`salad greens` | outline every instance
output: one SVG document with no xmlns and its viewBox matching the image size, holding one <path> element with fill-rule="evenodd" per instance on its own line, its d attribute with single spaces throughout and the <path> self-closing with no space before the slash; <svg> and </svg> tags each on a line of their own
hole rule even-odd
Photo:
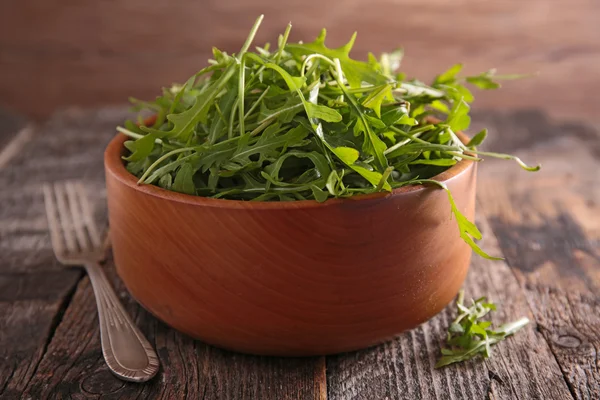
<svg viewBox="0 0 600 400">
<path fill-rule="evenodd" d="M 400 49 L 377 57 L 370 53 L 366 63 L 350 57 L 356 34 L 343 46 L 333 49 L 325 46 L 326 30 L 310 43 L 288 43 L 290 24 L 273 49 L 269 44 L 249 50 L 263 16 L 257 20 L 240 51 L 232 56 L 213 47 L 213 59 L 184 84 L 162 89 L 164 93 L 151 103 L 132 99 L 136 110 L 153 112 L 157 117 L 152 126 L 144 126 L 141 115 L 137 124 L 130 120 L 117 130 L 132 138 L 124 144 L 130 153 L 125 159 L 128 171 L 137 176 L 140 184 L 154 184 L 166 189 L 192 195 L 229 199 L 257 201 L 326 200 L 395 189 L 410 184 L 433 184 L 446 190 L 463 239 L 480 255 L 491 258 L 472 241 L 481 238 L 480 231 L 459 212 L 445 184 L 431 179 L 463 159 L 479 161 L 481 156 L 514 159 L 524 169 L 535 172 L 540 166 L 530 167 L 514 156 L 478 151 L 476 147 L 485 139 L 486 130 L 479 132 L 466 144 L 455 133 L 470 127 L 469 104 L 474 98 L 465 83 L 485 90 L 499 87 L 498 80 L 516 76 L 497 76 L 493 70 L 475 76 L 459 77 L 462 66 L 458 64 L 436 77 L 431 86 L 414 79 L 408 80 L 398 70 L 403 54 Z"/>
<path fill-rule="evenodd" d="M 448 330 L 447 344 L 449 348 L 442 348 L 442 356 L 435 365 L 436 369 L 450 364 L 467 360 L 472 358 L 480 354 L 485 358 L 489 357 L 491 353 L 490 346 L 498 343 L 519 330 L 529 323 L 529 318 L 522 318 L 516 321 L 503 325 L 497 329 L 491 328 L 491 322 L 482 320 L 488 313 L 496 310 L 496 306 L 484 297 L 474 300 L 469 308 L 464 305 L 464 292 L 460 290 L 456 304 L 458 313 L 457 317 L 451 324 Z"/>
</svg>

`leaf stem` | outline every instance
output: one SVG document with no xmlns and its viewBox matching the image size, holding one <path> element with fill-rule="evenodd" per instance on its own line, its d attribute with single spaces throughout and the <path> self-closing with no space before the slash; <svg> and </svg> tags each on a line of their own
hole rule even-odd
<svg viewBox="0 0 600 400">
<path fill-rule="evenodd" d="M 476 150 L 468 150 L 474 153 L 480 155 L 508 160 L 513 160 L 517 162 L 521 168 L 528 171 L 533 172 L 540 170 L 541 165 L 533 166 L 529 166 L 522 161 L 519 157 L 507 154 L 500 153 L 488 152 Z"/>
<path fill-rule="evenodd" d="M 134 139 L 139 139 L 146 136 L 131 131 L 127 129 L 120 126 L 119 125 L 116 129 L 117 131 L 126 135 Z M 173 145 L 163 142 L 161 139 L 157 138 L 154 143 L 162 145 L 165 149 L 175 149 L 179 147 L 173 146 Z"/>
<path fill-rule="evenodd" d="M 279 65 L 280 59 L 281 57 L 288 39 L 292 26 L 291 21 L 287 26 L 278 49 L 278 51 L 275 59 L 275 63 Z"/>
<path fill-rule="evenodd" d="M 244 116 L 245 117 L 242 118 L 247 119 L 250 114 L 255 110 L 266 95 L 268 92 L 270 88 L 270 86 L 267 86 L 265 90 L 263 91 L 259 97 L 254 103 Z"/>
<path fill-rule="evenodd" d="M 241 58 L 246 52 L 250 46 L 255 36 L 264 17 L 264 14 L 261 14 L 257 19 L 254 24 L 245 42 L 238 55 L 238 58 Z"/>
<path fill-rule="evenodd" d="M 243 56 L 240 62 L 239 80 L 238 87 L 238 103 L 239 117 L 238 115 L 239 123 L 239 127 L 240 135 L 245 134 L 244 117 L 244 103 L 245 85 L 244 80 L 245 82 L 245 65 L 246 57 Z"/>
<path fill-rule="evenodd" d="M 140 178 L 137 183 L 138 185 L 144 182 L 144 181 L 153 170 L 163 161 L 176 154 L 181 153 L 187 151 L 196 151 L 196 148 L 192 147 L 185 147 L 183 148 L 175 149 L 165 154 L 159 158 L 147 168 L 143 175 Z"/>
</svg>

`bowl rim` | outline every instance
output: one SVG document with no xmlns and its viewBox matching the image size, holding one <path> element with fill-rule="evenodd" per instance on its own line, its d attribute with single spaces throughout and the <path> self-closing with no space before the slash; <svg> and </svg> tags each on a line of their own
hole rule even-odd
<svg viewBox="0 0 600 400">
<path fill-rule="evenodd" d="M 268 201 L 256 202 L 245 200 L 219 199 L 191 195 L 168 190 L 151 184 L 138 184 L 136 176 L 126 170 L 122 157 L 126 149 L 123 143 L 130 138 L 121 133 L 117 133 L 110 141 L 104 152 L 104 159 L 105 175 L 109 174 L 121 184 L 134 190 L 156 198 L 179 203 L 218 208 L 267 210 L 316 208 L 369 200 L 381 200 L 416 192 L 422 192 L 433 187 L 421 184 L 409 185 L 394 189 L 390 192 L 382 192 L 356 195 L 345 198 L 330 198 L 323 202 L 318 202 L 314 200 L 299 200 L 286 202 L 278 201 Z M 474 167 L 475 162 L 467 159 L 462 159 L 446 170 L 430 179 L 445 183 L 450 182 Z M 455 132 L 461 141 L 466 144 L 470 138 L 462 132 Z M 144 124 L 151 124 L 156 116 L 147 118 Z"/>
</svg>

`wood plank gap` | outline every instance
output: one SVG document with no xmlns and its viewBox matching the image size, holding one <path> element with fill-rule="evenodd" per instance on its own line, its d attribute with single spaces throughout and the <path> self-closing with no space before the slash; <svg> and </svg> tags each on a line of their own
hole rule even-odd
<svg viewBox="0 0 600 400">
<path fill-rule="evenodd" d="M 50 325 L 44 346 L 39 358 L 36 363 L 33 372 L 24 387 L 27 387 L 37 372 L 40 364 L 46 354 L 48 347 L 53 339 L 57 329 L 61 322 L 67 309 L 70 305 L 79 284 L 85 275 L 83 271 L 80 271 L 80 275 L 63 298 L 60 305 L 55 314 Z M 9 380 L 7 380 L 8 385 Z"/>
<path fill-rule="evenodd" d="M 315 377 L 314 375 L 315 392 L 318 396 L 318 400 L 327 400 L 327 386 L 326 357 L 322 355 L 315 363 Z"/>
<path fill-rule="evenodd" d="M 578 399 L 577 393 L 567 374 L 568 371 L 563 368 L 560 358 L 557 354 L 554 347 L 550 341 L 550 336 L 544 331 L 549 329 L 544 327 L 543 322 L 540 317 L 531 301 L 531 297 L 528 293 L 527 287 L 522 285 L 523 277 L 517 271 L 517 267 L 511 264 L 510 259 L 505 253 L 505 249 L 500 244 L 498 247 L 503 258 L 503 262 L 508 266 L 511 273 L 522 290 L 528 308 L 531 316 L 533 316 L 533 322 L 536 330 L 544 341 L 557 364 L 561 373 L 563 379 L 569 392 L 574 400 Z M 489 231 L 484 233 L 493 237 L 497 243 L 501 243 L 492 224 L 485 224 L 489 227 Z M 487 398 L 490 398 L 493 387 L 492 381 L 497 377 L 490 369 L 490 384 L 488 388 Z M 479 195 L 477 198 L 477 205 L 479 210 L 483 209 Z M 514 393 L 516 395 L 517 393 L 510 383 Z M 494 377 L 491 376 L 493 373 Z"/>
</svg>

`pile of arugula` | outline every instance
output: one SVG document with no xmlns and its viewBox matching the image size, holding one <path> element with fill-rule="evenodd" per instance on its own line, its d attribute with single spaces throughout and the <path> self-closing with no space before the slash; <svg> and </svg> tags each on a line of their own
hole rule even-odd
<svg viewBox="0 0 600 400">
<path fill-rule="evenodd" d="M 260 201 L 275 200 L 283 201 L 312 199 L 321 202 L 330 197 L 340 198 L 360 194 L 391 190 L 405 185 L 430 183 L 446 190 L 463 239 L 480 255 L 491 258 L 472 241 L 481 238 L 480 231 L 459 212 L 447 187 L 431 178 L 463 159 L 479 161 L 479 155 L 516 160 L 525 170 L 535 171 L 540 167 L 528 167 L 515 156 L 477 151 L 477 147 L 487 135 L 484 129 L 464 145 L 455 133 L 470 127 L 469 104 L 474 98 L 465 83 L 484 89 L 494 89 L 500 86 L 495 80 L 517 76 L 496 76 L 493 71 L 459 79 L 460 63 L 438 76 L 430 86 L 416 80 L 406 80 L 404 75 L 397 72 L 402 56 L 402 50 L 383 55 L 378 59 L 370 53 L 367 63 L 349 57 L 356 35 L 345 45 L 333 50 L 325 46 L 325 29 L 313 43 L 287 43 L 291 25 L 280 35 L 277 48 L 272 50 L 268 44 L 251 53 L 250 46 L 263 17 L 257 20 L 241 50 L 233 56 L 214 48 L 211 64 L 190 78 L 185 84 L 163 89 L 163 94 L 153 102 L 133 101 L 137 110 L 150 110 L 158 116 L 152 127 L 129 121 L 117 130 L 134 139 L 124 144 L 131 153 L 125 158 L 128 170 L 139 178 L 139 183 L 154 184 L 166 189 L 189 194 L 217 198 Z"/>
<path fill-rule="evenodd" d="M 464 361 L 480 355 L 487 359 L 491 354 L 490 346 L 498 343 L 519 330 L 529 323 L 529 319 L 524 317 L 516 321 L 501 326 L 497 329 L 493 329 L 491 321 L 482 320 L 491 312 L 496 310 L 496 306 L 484 297 L 472 301 L 471 307 L 466 307 L 464 303 L 464 292 L 460 290 L 456 303 L 458 314 L 456 318 L 450 325 L 446 342 L 449 347 L 442 349 L 442 356 L 434 367 L 439 368 L 450 364 Z"/>
</svg>

